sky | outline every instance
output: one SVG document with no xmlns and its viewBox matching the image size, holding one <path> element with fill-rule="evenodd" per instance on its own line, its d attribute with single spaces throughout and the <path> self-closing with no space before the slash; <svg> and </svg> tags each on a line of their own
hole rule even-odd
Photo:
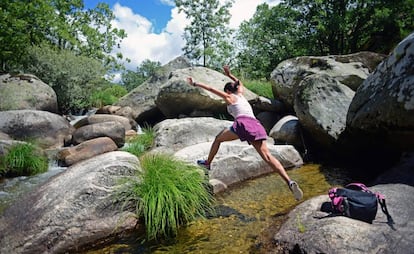
<svg viewBox="0 0 414 254">
<path fill-rule="evenodd" d="M 123 39 L 120 45 L 120 49 L 114 49 L 114 54 L 121 52 L 123 56 L 131 59 L 130 63 L 125 62 L 126 69 L 135 70 L 145 60 L 158 61 L 163 65 L 183 54 L 182 49 L 186 43 L 182 37 L 185 27 L 188 23 L 183 13 L 178 14 L 178 10 L 175 5 L 173 0 L 84 0 L 85 8 L 94 8 L 100 2 L 108 4 L 115 16 L 112 26 L 126 31 L 127 37 Z M 232 16 L 230 23 L 230 28 L 237 28 L 242 21 L 250 19 L 256 11 L 256 7 L 265 2 L 272 6 L 276 5 L 281 0 L 235 0 L 233 7 L 229 10 Z"/>
</svg>

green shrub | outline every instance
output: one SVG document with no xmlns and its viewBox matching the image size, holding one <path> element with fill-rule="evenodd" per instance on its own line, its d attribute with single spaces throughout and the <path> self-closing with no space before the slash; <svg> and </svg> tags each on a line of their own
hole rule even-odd
<svg viewBox="0 0 414 254">
<path fill-rule="evenodd" d="M 272 86 L 270 82 L 260 81 L 254 80 L 256 81 L 248 81 L 244 82 L 244 84 L 246 87 L 247 88 L 256 94 L 267 98 L 274 98 L 272 90 Z"/>
<path fill-rule="evenodd" d="M 90 103 L 90 106 L 99 108 L 105 105 L 111 105 L 118 101 L 119 98 L 123 96 L 127 93 L 127 90 L 123 87 L 119 85 L 113 85 L 103 90 L 93 91 L 89 99 Z"/>
<path fill-rule="evenodd" d="M 114 104 L 117 100 L 118 98 L 111 94 L 104 91 L 95 91 L 97 92 L 93 92 L 89 99 L 90 101 L 90 106 L 99 108 L 106 105 L 110 105 Z"/>
<path fill-rule="evenodd" d="M 128 93 L 125 87 L 120 85 L 112 85 L 104 90 L 105 93 L 107 93 L 111 94 L 117 98 L 119 98 L 127 94 Z"/>
<path fill-rule="evenodd" d="M 128 144 L 121 150 L 129 152 L 137 156 L 137 157 L 141 156 L 141 155 L 152 147 L 154 140 L 155 134 L 152 128 L 148 127 L 147 128 L 143 128 L 143 133 L 139 134 L 128 141 Z"/>
<path fill-rule="evenodd" d="M 47 84 L 53 88 L 56 93 L 60 111 L 66 113 L 75 110 L 75 111 L 89 107 L 89 98 L 92 93 L 102 87 L 104 83 L 103 77 L 107 70 L 100 61 L 83 56 L 76 55 L 74 51 L 66 50 L 60 50 L 49 45 L 43 44 L 42 45 L 29 47 L 26 57 L 25 64 L 22 71 L 26 73 L 31 73 L 35 75 Z"/>
<path fill-rule="evenodd" d="M 136 213 L 139 218 L 144 218 L 146 228 L 147 240 L 153 240 L 162 237 L 171 237 L 176 235 L 178 230 L 179 226 L 199 218 L 205 217 L 207 211 L 211 211 L 214 200 L 212 195 L 206 188 L 206 179 L 204 175 L 197 166 L 193 166 L 181 161 L 176 160 L 171 155 L 155 154 L 146 154 L 141 159 L 141 163 L 143 170 L 139 175 L 139 180 L 131 181 L 127 184 L 128 188 L 127 193 L 124 197 L 129 201 L 136 200 Z"/>
<path fill-rule="evenodd" d="M 47 171 L 48 167 L 48 158 L 40 153 L 33 144 L 27 143 L 17 143 L 19 144 L 12 145 L 9 150 L 4 157 L 1 158 L 0 169 L 0 175 L 5 176 L 7 175 L 10 176 L 33 175 Z"/>
</svg>

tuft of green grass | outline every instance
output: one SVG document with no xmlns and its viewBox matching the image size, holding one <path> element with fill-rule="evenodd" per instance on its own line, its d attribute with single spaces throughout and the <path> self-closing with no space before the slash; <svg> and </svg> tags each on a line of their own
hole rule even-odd
<svg viewBox="0 0 414 254">
<path fill-rule="evenodd" d="M 152 147 L 154 141 L 155 135 L 155 133 L 153 129 L 149 127 L 145 127 L 147 128 L 143 128 L 143 133 L 138 135 L 134 137 L 128 141 L 128 145 L 123 148 L 122 150 L 133 154 L 137 156 L 138 157 L 142 155 Z"/>
<path fill-rule="evenodd" d="M 247 81 L 243 82 L 243 83 L 246 87 L 247 88 L 256 94 L 267 98 L 274 98 L 272 90 L 272 86 L 270 82 L 266 81 L 261 81 L 256 80 L 252 81 Z"/>
<path fill-rule="evenodd" d="M 4 157 L 0 158 L 0 175 L 5 176 L 12 176 L 33 175 L 47 171 L 48 167 L 48 160 L 47 156 L 43 155 L 33 144 L 29 143 L 19 143 L 11 146 L 9 150 Z"/>
<path fill-rule="evenodd" d="M 176 159 L 170 155 L 158 154 L 147 154 L 141 157 L 141 164 L 143 171 L 139 173 L 139 180 L 134 180 L 130 179 L 126 186 L 128 186 L 127 193 L 122 193 L 129 202 L 132 200 L 136 201 L 136 213 L 139 218 L 143 218 L 146 226 L 146 230 L 147 240 L 154 240 L 160 237 L 171 237 L 176 236 L 179 226 L 192 221 L 197 218 L 205 218 L 207 212 L 212 212 L 212 205 L 214 201 L 213 195 L 207 190 L 207 180 L 204 174 L 200 172 L 199 168 Z"/>
</svg>

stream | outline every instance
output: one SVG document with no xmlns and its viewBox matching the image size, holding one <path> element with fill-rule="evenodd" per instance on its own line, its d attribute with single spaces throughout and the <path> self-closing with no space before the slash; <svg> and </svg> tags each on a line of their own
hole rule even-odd
<svg viewBox="0 0 414 254">
<path fill-rule="evenodd" d="M 215 195 L 215 205 L 218 216 L 212 216 L 205 219 L 198 219 L 180 228 L 177 236 L 173 239 L 144 243 L 141 235 L 135 235 L 96 247 L 95 249 L 76 253 L 77 254 L 121 254 L 178 253 L 182 254 L 191 253 L 247 253 L 251 254 L 274 253 L 280 253 L 272 240 L 279 227 L 286 221 L 288 212 L 301 203 L 295 201 L 292 194 L 282 179 L 277 173 L 273 173 L 243 182 L 235 186 L 231 186 L 223 192 Z M 286 170 L 290 177 L 298 182 L 304 192 L 303 202 L 316 196 L 325 195 L 328 202 L 328 190 L 335 186 L 343 186 L 351 182 L 363 182 L 358 175 L 351 176 L 345 169 L 332 166 L 326 166 L 308 163 L 298 168 Z M 51 177 L 63 172 L 67 168 L 58 166 L 55 162 L 51 162 L 47 172 L 34 176 L 19 177 L 7 179 L 0 179 L 0 215 L 6 207 L 26 193 L 47 181 Z M 306 230 L 306 225 L 302 225 L 300 215 L 297 219 L 298 230 Z M 407 164 L 407 177 L 411 178 L 412 164 Z M 91 243 L 92 247 L 99 243 Z"/>
<path fill-rule="evenodd" d="M 136 236 L 131 237 L 92 251 L 84 252 L 84 254 L 121 253 L 141 254 L 149 253 L 255 253 L 261 246 L 260 240 L 269 228 L 276 228 L 283 223 L 286 214 L 298 204 L 283 180 L 277 173 L 246 181 L 238 186 L 232 187 L 223 193 L 216 195 L 216 203 L 218 208 L 223 208 L 218 212 L 221 216 L 205 219 L 201 219 L 182 227 L 175 238 L 167 242 L 161 242 L 145 244 Z M 344 185 L 352 181 L 342 169 L 324 168 L 320 165 L 314 164 L 308 164 L 299 168 L 287 171 L 290 177 L 298 182 L 304 192 L 304 200 L 320 195 L 327 194 L 331 186 Z"/>
<path fill-rule="evenodd" d="M 27 192 L 39 185 L 47 181 L 51 177 L 61 172 L 67 168 L 58 165 L 57 161 L 51 160 L 49 163 L 48 171 L 34 176 L 22 176 L 11 178 L 0 178 L 0 213 L 1 215 L 6 207 L 12 202 L 17 199 L 22 195 Z"/>
<path fill-rule="evenodd" d="M 286 214 L 298 204 L 283 180 L 278 174 L 274 173 L 244 182 L 236 186 L 232 186 L 224 192 L 215 195 L 217 211 L 218 216 L 210 217 L 206 219 L 200 219 L 181 227 L 176 237 L 168 241 L 145 243 L 137 236 L 132 236 L 127 239 L 123 239 L 95 250 L 84 252 L 84 254 L 121 253 L 141 254 L 150 253 L 254 253 L 261 248 L 263 237 L 270 239 L 272 235 L 268 232 L 271 228 L 275 229 L 284 222 Z M 306 164 L 298 168 L 288 170 L 289 176 L 298 182 L 304 192 L 304 201 L 318 195 L 327 195 L 328 190 L 333 186 L 342 186 L 352 181 L 342 168 L 324 167 L 318 164 Z M 66 167 L 59 167 L 56 162 L 51 161 L 47 172 L 33 176 L 18 177 L 0 180 L 0 214 L 13 200 L 17 200 L 20 196 L 46 181 L 51 177 L 63 171 Z"/>
</svg>

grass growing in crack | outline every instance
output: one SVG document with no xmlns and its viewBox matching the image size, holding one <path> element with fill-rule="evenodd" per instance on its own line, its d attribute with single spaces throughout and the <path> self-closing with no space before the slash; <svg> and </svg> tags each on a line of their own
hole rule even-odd
<svg viewBox="0 0 414 254">
<path fill-rule="evenodd" d="M 147 128 L 143 128 L 143 133 L 136 136 L 132 138 L 128 141 L 128 145 L 124 148 L 122 150 L 133 154 L 139 157 L 152 147 L 154 141 L 155 133 L 153 129 L 149 127 L 145 127 Z"/>
<path fill-rule="evenodd" d="M 161 154 L 147 154 L 141 157 L 141 165 L 143 170 L 139 174 L 139 180 L 131 180 L 124 186 L 128 186 L 128 190 L 123 189 L 129 203 L 132 201 L 136 202 L 136 213 L 139 218 L 143 218 L 145 223 L 147 240 L 154 240 L 160 237 L 165 238 L 172 237 L 176 235 L 180 226 L 198 218 L 204 218 L 208 212 L 211 212 L 214 200 L 213 195 L 207 190 L 207 180 L 204 175 L 197 166 L 190 165 L 184 162 L 178 160 L 169 155 Z"/>
<path fill-rule="evenodd" d="M 10 147 L 4 156 L 0 157 L 0 176 L 12 176 L 33 175 L 47 171 L 48 167 L 48 158 L 39 150 L 33 144 L 29 143 L 16 143 Z"/>
</svg>

